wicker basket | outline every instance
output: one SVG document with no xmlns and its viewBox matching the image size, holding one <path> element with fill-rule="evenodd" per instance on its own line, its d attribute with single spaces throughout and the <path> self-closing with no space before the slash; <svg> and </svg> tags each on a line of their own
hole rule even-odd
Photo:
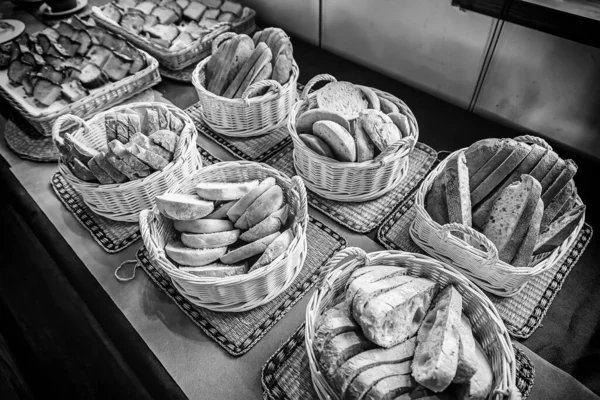
<svg viewBox="0 0 600 400">
<path fill-rule="evenodd" d="M 116 105 L 153 86 L 161 81 L 157 60 L 141 50 L 146 59 L 147 67 L 132 75 L 115 82 L 105 85 L 98 89 L 93 90 L 91 94 L 77 101 L 68 104 L 57 110 L 49 111 L 42 109 L 33 111 L 31 106 L 25 106 L 25 100 L 16 95 L 13 89 L 0 85 L 0 96 L 4 97 L 18 112 L 30 122 L 32 126 L 44 136 L 51 137 L 54 123 L 61 116 L 69 114 L 85 119 Z M 6 71 L 0 71 L 0 74 L 6 74 Z"/>
<path fill-rule="evenodd" d="M 416 216 L 410 227 L 410 236 L 416 244 L 430 255 L 454 266 L 485 291 L 503 297 L 510 297 L 515 295 L 533 278 L 547 271 L 569 251 L 584 224 L 585 216 L 584 214 L 576 228 L 572 233 L 561 245 L 550 252 L 535 256 L 529 266 L 517 268 L 498 259 L 498 252 L 495 246 L 487 237 L 473 229 L 461 224 L 448 224 L 441 226 L 433 220 L 425 209 L 425 202 L 426 196 L 437 176 L 442 173 L 449 160 L 456 157 L 467 149 L 461 149 L 450 155 L 431 172 L 421 185 L 416 194 L 415 204 Z M 449 233 L 462 232 L 483 246 L 484 250 L 477 249 L 470 244 Z M 516 137 L 515 140 L 537 144 L 550 149 L 549 145 L 541 139 L 533 136 Z M 576 205 L 583 204 L 578 196 Z"/>
<path fill-rule="evenodd" d="M 193 42 L 188 46 L 180 50 L 172 51 L 149 40 L 122 27 L 106 17 L 98 7 L 92 7 L 92 11 L 91 15 L 99 26 L 111 32 L 116 33 L 124 37 L 138 48 L 146 51 L 157 59 L 161 66 L 165 67 L 171 70 L 178 71 L 198 62 L 211 54 L 211 43 L 214 38 L 224 32 L 231 31 L 238 33 L 245 33 L 250 34 L 256 30 L 255 20 L 256 12 L 248 7 L 243 7 L 243 13 L 239 20 L 232 24 L 223 22 L 215 26 L 208 34 Z"/>
<path fill-rule="evenodd" d="M 288 121 L 288 128 L 294 144 L 293 158 L 296 170 L 303 179 L 308 189 L 327 199 L 346 202 L 359 202 L 371 200 L 380 197 L 394 188 L 406 177 L 409 167 L 409 155 L 418 140 L 419 132 L 417 122 L 413 114 L 406 104 L 391 94 L 373 88 L 376 94 L 393 102 L 408 119 L 410 127 L 410 135 L 385 149 L 376 159 L 362 162 L 340 162 L 317 154 L 308 148 L 299 137 L 296 128 L 296 121 L 299 116 L 308 109 L 310 102 L 317 93 L 308 94 L 311 89 L 317 82 L 324 81 L 336 82 L 335 78 L 329 75 L 324 74 L 317 76 L 310 80 L 304 89 L 300 100 L 294 105 Z"/>
<path fill-rule="evenodd" d="M 195 193 L 194 188 L 199 182 L 206 181 L 220 182 L 243 181 L 273 177 L 283 190 L 286 203 L 291 207 L 287 225 L 293 226 L 294 238 L 286 251 L 269 265 L 246 274 L 223 278 L 199 277 L 181 270 L 166 257 L 164 248 L 169 239 L 176 234 L 171 220 L 161 215 L 156 206 L 151 210 L 144 210 L 140 215 L 140 227 L 142 238 L 149 254 L 151 263 L 168 275 L 179 292 L 194 305 L 215 311 L 226 312 L 240 312 L 247 311 L 267 303 L 275 298 L 291 285 L 303 267 L 307 252 L 306 231 L 308 220 L 306 193 L 302 180 L 297 177 L 290 178 L 265 164 L 243 161 L 236 162 L 221 162 L 203 168 L 196 174 L 186 178 L 168 192 Z"/>
<path fill-rule="evenodd" d="M 487 296 L 460 273 L 443 263 L 423 255 L 399 251 L 381 251 L 368 254 L 359 248 L 352 247 L 335 254 L 322 272 L 327 274 L 309 301 L 306 312 L 305 341 L 313 385 L 320 399 L 339 399 L 338 395 L 325 378 L 320 370 L 313 349 L 313 341 L 318 320 L 325 311 L 333 306 L 337 297 L 344 294 L 346 281 L 356 269 L 368 266 L 395 266 L 408 268 L 408 275 L 430 279 L 442 285 L 453 284 L 463 297 L 463 311 L 472 323 L 474 335 L 487 355 L 494 375 L 494 379 L 490 399 L 498 400 L 507 398 L 514 399 L 520 398 L 520 394 L 516 386 L 516 364 L 512 345 L 508 332 L 497 311 Z"/>
<path fill-rule="evenodd" d="M 196 145 L 197 133 L 195 126 L 188 115 L 176 107 L 168 104 L 151 102 L 138 102 L 112 108 L 109 112 L 117 112 L 126 109 L 165 107 L 185 123 L 172 161 L 163 170 L 155 172 L 144 178 L 119 184 L 103 184 L 85 182 L 75 177 L 69 168 L 61 159 L 59 163 L 59 170 L 65 178 L 82 197 L 85 203 L 94 213 L 116 221 L 138 222 L 140 211 L 153 206 L 155 197 L 163 193 L 170 187 L 200 169 L 201 161 Z M 82 126 L 86 129 L 76 131 L 74 137 L 82 141 L 89 146 L 97 150 L 106 149 L 107 139 L 104 127 L 104 116 L 107 112 L 102 112 L 86 122 L 74 115 L 66 115 L 59 118 L 54 125 L 53 138 L 59 137 L 62 124 L 74 122 L 77 128 Z"/>
<path fill-rule="evenodd" d="M 274 80 L 264 80 L 253 84 L 245 90 L 241 98 L 231 99 L 216 95 L 205 88 L 205 68 L 211 57 L 209 57 L 200 62 L 192 74 L 192 82 L 196 89 L 201 106 L 200 110 L 203 122 L 216 132 L 226 136 L 237 137 L 250 137 L 263 135 L 285 125 L 290 112 L 297 96 L 297 81 L 299 74 L 299 68 L 295 62 L 288 82 L 282 86 Z M 252 93 L 267 87 L 272 88 L 265 95 L 254 97 L 249 97 Z M 234 34 L 226 32 L 213 42 L 214 49 L 223 40 Z"/>
</svg>

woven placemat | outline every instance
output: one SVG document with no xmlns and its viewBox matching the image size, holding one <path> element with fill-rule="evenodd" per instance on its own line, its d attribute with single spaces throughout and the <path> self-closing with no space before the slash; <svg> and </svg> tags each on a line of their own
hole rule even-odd
<svg viewBox="0 0 600 400">
<path fill-rule="evenodd" d="M 436 160 L 437 154 L 432 148 L 422 143 L 417 143 L 414 150 L 409 157 L 409 170 L 406 178 L 391 191 L 377 199 L 364 202 L 354 203 L 342 202 L 325 199 L 307 189 L 309 203 L 314 207 L 337 222 L 353 231 L 360 233 L 367 233 L 378 227 L 382 222 L 394 209 L 400 203 L 413 191 L 424 178 Z M 296 175 L 293 163 L 293 144 L 290 145 L 264 162 L 291 176 Z"/>
<path fill-rule="evenodd" d="M 116 253 L 122 251 L 136 241 L 140 237 L 139 224 L 126 222 L 114 221 L 96 214 L 85 204 L 81 196 L 64 178 L 60 172 L 56 172 L 51 179 L 51 185 L 56 195 L 65 206 L 90 234 L 95 241 L 99 244 L 102 249 L 109 253 Z M 205 151 L 201 149 L 200 153 L 203 163 L 210 164 L 220 161 Z"/>
<path fill-rule="evenodd" d="M 150 263 L 145 247 L 140 248 L 136 256 L 139 264 L 157 286 L 199 327 L 230 354 L 234 356 L 241 356 L 250 350 L 304 295 L 316 283 L 322 267 L 330 258 L 333 254 L 345 248 L 347 244 L 345 239 L 318 220 L 310 217 L 307 229 L 308 249 L 304 265 L 297 278 L 287 290 L 269 303 L 246 312 L 236 313 L 220 313 L 197 307 L 188 302 L 184 297 L 180 295 L 172 285 L 169 277 Z"/>
<path fill-rule="evenodd" d="M 488 294 L 513 337 L 525 339 L 531 336 L 540 325 L 555 297 L 560 290 L 569 273 L 585 250 L 593 234 L 593 228 L 586 223 L 568 253 L 563 256 L 552 268 L 531 280 L 520 293 L 513 297 L 505 298 Z M 383 246 L 388 249 L 401 250 L 409 252 L 424 253 L 412 240 L 409 233 L 409 227 L 415 216 L 414 195 L 402 203 L 394 213 L 383 223 L 378 232 L 377 238 Z"/>
<path fill-rule="evenodd" d="M 264 398 L 271 400 L 301 400 L 318 399 L 311 380 L 309 363 L 305 346 L 305 325 L 303 322 L 295 333 L 272 355 L 262 369 L 261 380 Z M 517 374 L 516 385 L 522 395 L 523 400 L 527 399 L 534 382 L 535 368 L 531 361 L 520 349 L 514 347 Z"/>
</svg>

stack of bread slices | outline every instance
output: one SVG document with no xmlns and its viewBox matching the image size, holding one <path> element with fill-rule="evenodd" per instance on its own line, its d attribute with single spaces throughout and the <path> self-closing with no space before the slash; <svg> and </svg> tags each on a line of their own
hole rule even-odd
<svg viewBox="0 0 600 400">
<path fill-rule="evenodd" d="M 533 256 L 551 251 L 569 237 L 578 224 L 585 210 L 585 206 L 576 204 L 577 192 L 573 178 L 577 170 L 576 164 L 571 160 L 563 160 L 553 151 L 536 144 L 528 144 L 511 139 L 485 139 L 475 143 L 466 150 L 449 160 L 443 172 L 437 176 L 426 198 L 426 209 L 433 220 L 441 225 L 454 222 L 470 226 L 483 233 L 497 248 L 500 260 L 516 267 L 528 267 Z"/>
<path fill-rule="evenodd" d="M 408 276 L 405 268 L 389 266 L 374 266 L 356 269 L 347 282 L 345 295 L 341 302 L 324 313 L 317 324 L 313 343 L 313 347 L 320 369 L 329 383 L 339 395 L 340 399 L 348 400 L 379 399 L 486 399 L 491 389 L 493 378 L 493 373 L 486 355 L 473 335 L 469 318 L 462 311 L 462 296 L 451 284 L 442 289 L 433 281 L 423 278 Z"/>
<path fill-rule="evenodd" d="M 260 182 L 256 180 L 241 182 L 202 182 L 195 187 L 196 194 L 166 193 L 156 197 L 157 206 L 162 215 L 173 220 L 173 224 L 177 234 L 166 244 L 165 253 L 182 270 L 201 277 L 225 277 L 243 274 L 265 267 L 286 251 L 294 237 L 293 229 L 287 224 L 289 207 L 285 202 L 282 189 L 271 176 Z"/>
<path fill-rule="evenodd" d="M 147 177 L 154 172 L 164 169 L 173 159 L 179 140 L 180 135 L 184 127 L 184 122 L 166 108 L 161 106 L 145 108 L 141 107 L 131 109 L 125 109 L 118 112 L 109 112 L 104 115 L 104 130 L 106 134 L 107 142 L 105 147 L 97 150 L 87 145 L 81 140 L 77 138 L 78 134 L 65 133 L 63 137 L 56 138 L 55 142 L 63 160 L 75 176 L 83 181 L 104 184 L 122 183 Z"/>
<path fill-rule="evenodd" d="M 376 159 L 378 155 L 390 145 L 409 135 L 410 129 L 407 117 L 399 109 L 394 103 L 383 97 L 379 97 L 370 87 L 355 85 L 349 82 L 332 82 L 316 92 L 316 96 L 311 99 L 308 110 L 299 115 L 296 122 L 296 131 L 303 142 L 309 149 L 319 155 L 343 162 L 361 162 Z"/>
<path fill-rule="evenodd" d="M 268 28 L 254 34 L 253 39 L 244 34 L 236 35 L 221 42 L 212 55 L 206 66 L 205 77 L 205 86 L 207 90 L 219 96 L 230 98 L 241 98 L 246 89 L 255 83 L 265 80 L 273 80 L 282 85 L 286 84 L 291 76 L 294 62 L 293 55 L 293 49 L 290 39 L 284 31 L 278 28 Z M 255 92 L 251 97 L 264 95 L 266 90 Z M 214 40 L 219 41 L 220 36 Z"/>
</svg>

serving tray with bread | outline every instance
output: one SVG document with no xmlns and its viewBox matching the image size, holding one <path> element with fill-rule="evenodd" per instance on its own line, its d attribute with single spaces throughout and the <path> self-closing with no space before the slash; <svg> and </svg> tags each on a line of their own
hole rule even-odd
<svg viewBox="0 0 600 400">
<path fill-rule="evenodd" d="M 74 115 L 61 116 L 54 125 L 52 138 L 60 153 L 59 170 L 65 179 L 82 197 L 87 206 L 95 213 L 115 221 L 138 222 L 140 211 L 152 206 L 156 197 L 181 180 L 196 172 L 202 165 L 196 145 L 197 131 L 189 116 L 175 106 L 154 102 L 140 102 L 120 106 L 98 114 L 87 122 Z M 64 123 L 72 126 L 66 131 L 62 129 Z"/>
<path fill-rule="evenodd" d="M 290 286 L 303 267 L 307 249 L 306 231 L 308 222 L 306 194 L 302 180 L 297 177 L 292 178 L 264 164 L 240 161 L 217 163 L 206 167 L 176 184 L 165 193 L 156 197 L 156 206 L 140 213 L 140 230 L 152 264 L 170 276 L 176 289 L 192 304 L 215 311 L 232 312 L 248 311 L 272 300 Z"/>
<path fill-rule="evenodd" d="M 484 139 L 451 154 L 431 172 L 417 192 L 415 202 L 416 216 L 410 228 L 410 234 L 415 243 L 432 256 L 443 260 L 458 268 L 484 290 L 499 296 L 514 296 L 532 278 L 551 268 L 570 249 L 585 221 L 585 207 L 578 195 L 573 178 L 577 171 L 577 165 L 571 160 L 564 160 L 542 139 L 532 136 L 522 136 L 514 139 Z"/>
<path fill-rule="evenodd" d="M 328 199 L 346 202 L 360 202 L 378 198 L 396 187 L 407 175 L 409 155 L 418 139 L 419 132 L 416 119 L 406 104 L 391 94 L 376 89 L 345 82 L 339 82 L 330 75 L 322 74 L 311 79 L 305 87 L 300 100 L 294 106 L 288 121 L 288 128 L 294 144 L 294 166 L 310 190 Z M 314 85 L 321 81 L 328 82 L 324 87 L 309 94 Z"/>
<path fill-rule="evenodd" d="M 326 276 L 311 298 L 306 310 L 305 343 L 314 388 L 320 399 L 473 399 L 516 399 L 521 397 L 516 386 L 515 359 L 510 337 L 496 310 L 484 293 L 459 272 L 441 262 L 424 255 L 395 251 L 384 251 L 367 254 L 360 248 L 348 248 L 335 255 L 325 269 Z"/>
<path fill-rule="evenodd" d="M 198 62 L 211 54 L 211 42 L 217 35 L 228 31 L 251 34 L 255 29 L 255 11 L 250 8 L 242 6 L 239 2 L 230 0 L 117 0 L 100 7 L 92 7 L 92 16 L 99 26 L 123 36 L 137 47 L 156 57 L 160 65 L 174 71 L 178 71 Z"/>
<path fill-rule="evenodd" d="M 147 89 L 160 81 L 157 61 L 147 53 L 132 46 L 120 37 L 75 16 L 69 20 L 60 22 L 32 35 L 25 33 L 14 41 L 0 46 L 0 94 L 14 107 L 44 136 L 51 136 L 53 122 L 61 115 L 72 114 L 84 119 L 113 106 Z"/>
</svg>

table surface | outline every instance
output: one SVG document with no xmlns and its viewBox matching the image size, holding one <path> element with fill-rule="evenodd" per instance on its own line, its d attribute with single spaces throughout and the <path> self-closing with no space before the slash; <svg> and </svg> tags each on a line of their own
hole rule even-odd
<svg viewBox="0 0 600 400">
<path fill-rule="evenodd" d="M 123 324 L 133 328 L 135 339 L 144 342 L 134 352 L 150 351 L 149 362 L 157 362 L 189 399 L 208 398 L 261 398 L 260 371 L 265 362 L 304 320 L 304 311 L 312 290 L 254 347 L 243 357 L 233 358 L 206 336 L 142 273 L 127 284 L 119 283 L 113 276 L 114 269 L 123 261 L 132 259 L 142 241 L 117 254 L 106 254 L 52 193 L 49 181 L 57 169 L 56 164 L 40 164 L 21 160 L 7 150 L 3 137 L 0 141 L 0 153 L 12 177 L 5 179 L 31 212 L 39 214 L 38 228 L 33 230 L 43 239 L 50 242 L 55 250 L 53 255 L 65 261 L 56 263 L 73 279 L 74 285 L 82 285 L 89 303 L 102 302 L 99 308 L 116 306 L 122 315 L 114 316 L 114 325 Z M 594 289 L 600 285 L 600 275 L 595 265 L 598 258 L 597 240 L 595 236 L 590 246 L 570 275 L 547 315 L 542 326 L 527 340 L 522 343 L 538 371 L 530 398 L 598 398 L 581 383 L 600 394 L 600 370 L 597 326 L 600 321 L 600 292 Z M 419 122 L 420 140 L 438 150 L 456 150 L 484 137 L 513 137 L 521 134 L 321 50 L 293 38 L 295 56 L 301 70 L 300 83 L 306 83 L 312 76 L 322 73 L 330 73 L 339 79 L 383 89 L 403 99 L 411 108 Z M 586 182 L 592 182 L 598 163 L 553 143 L 565 158 L 574 158 L 581 169 L 576 178 L 582 199 L 588 204 L 592 204 L 594 188 Z M 192 85 L 165 80 L 154 88 L 161 97 L 184 109 L 198 100 Z M 309 213 L 346 237 L 349 246 L 361 247 L 368 252 L 383 249 L 373 239 L 373 233 L 367 236 L 353 233 L 311 208 Z M 21 19 L 28 24 L 27 30 L 33 32 L 41 26 L 40 22 L 24 11 L 9 7 L 8 12 L 0 7 L 5 17 Z M 201 134 L 198 144 L 222 160 L 233 160 L 232 155 Z M 597 216 L 594 210 L 588 210 L 588 222 L 594 227 Z M 0 116 L 0 131 L 4 130 L 5 118 Z M 4 116 L 7 107 L 0 107 Z M 61 235 L 52 235 L 55 229 Z M 113 321 L 109 315 L 105 321 Z"/>
</svg>

